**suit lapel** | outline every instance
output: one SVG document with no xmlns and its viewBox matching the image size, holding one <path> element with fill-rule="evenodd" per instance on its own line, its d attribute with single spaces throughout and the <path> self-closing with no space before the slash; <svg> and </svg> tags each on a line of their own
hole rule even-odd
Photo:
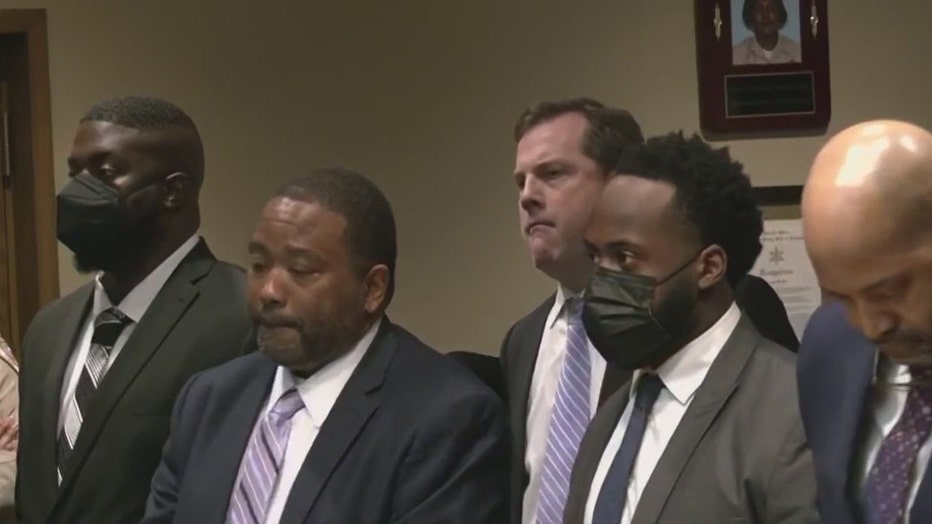
<svg viewBox="0 0 932 524">
<path fill-rule="evenodd" d="M 853 512 L 858 513 L 857 491 L 851 482 L 861 476 L 852 474 L 857 462 L 855 458 L 860 452 L 861 441 L 858 437 L 864 434 L 864 427 L 872 381 L 875 371 L 876 351 L 870 342 L 852 329 L 848 338 L 837 341 L 839 345 L 846 348 L 846 358 L 837 360 L 834 365 L 843 366 L 843 380 L 837 381 L 842 389 L 836 397 L 839 402 L 834 412 L 838 414 L 838 418 L 834 421 L 832 434 L 836 436 L 835 445 L 827 447 L 824 451 L 829 455 L 829 474 L 833 476 L 832 486 L 841 486 L 844 492 L 839 494 L 839 500 L 845 500 Z"/>
<path fill-rule="evenodd" d="M 218 496 L 202 497 L 194 502 L 201 507 L 202 522 L 225 522 L 235 484 L 243 457 L 260 413 L 270 393 L 278 365 L 260 353 L 255 353 L 249 358 L 254 358 L 257 364 L 250 373 L 251 379 L 240 391 L 236 398 L 227 402 L 231 408 L 213 434 L 218 436 L 207 449 L 206 455 L 201 461 L 205 475 L 199 478 L 207 486 L 206 491 Z"/>
<path fill-rule="evenodd" d="M 580 444 L 579 451 L 574 464 L 570 482 L 570 488 L 565 511 L 565 522 L 583 522 L 586 504 L 589 497 L 594 476 L 606 447 L 613 434 L 628 402 L 630 389 L 626 387 L 619 390 L 607 400 L 587 430 Z"/>
<path fill-rule="evenodd" d="M 380 401 L 379 392 L 391 360 L 397 349 L 396 328 L 383 316 L 382 325 L 371 346 L 339 396 L 307 455 L 295 481 L 283 511 L 281 524 L 302 523 L 313 507 L 333 472 L 379 406 Z"/>
<path fill-rule="evenodd" d="M 46 357 L 38 360 L 47 362 L 48 368 L 43 386 L 42 429 L 40 433 L 42 454 L 42 469 L 47 480 L 45 488 L 53 493 L 58 489 L 57 470 L 57 451 L 58 423 L 61 401 L 61 394 L 65 370 L 84 326 L 84 322 L 92 303 L 94 285 L 90 284 L 81 288 L 73 298 L 75 307 L 64 308 L 67 312 L 62 319 L 54 346 L 50 348 L 38 348 Z"/>
<path fill-rule="evenodd" d="M 736 328 L 713 363 L 652 473 L 636 508 L 633 523 L 637 524 L 657 522 L 676 483 L 696 448 L 718 414 L 739 385 L 741 373 L 761 338 L 743 314 Z"/>
<path fill-rule="evenodd" d="M 516 343 L 519 349 L 516 365 L 517 370 L 516 382 L 517 400 L 517 409 L 512 410 L 513 419 L 512 426 L 521 444 L 522 451 L 526 446 L 526 423 L 531 385 L 534 371 L 549 312 L 553 305 L 556 297 L 552 296 L 535 310 L 531 315 L 527 324 L 523 326 L 520 333 L 516 332 L 517 338 Z M 521 461 L 523 465 L 523 456 Z"/>
<path fill-rule="evenodd" d="M 215 260 L 202 242 L 185 259 L 162 288 L 133 332 L 103 380 L 83 423 L 61 484 L 61 490 L 65 490 L 81 467 L 111 412 L 126 390 L 167 336 L 198 294 L 195 284 L 209 271 Z"/>
</svg>

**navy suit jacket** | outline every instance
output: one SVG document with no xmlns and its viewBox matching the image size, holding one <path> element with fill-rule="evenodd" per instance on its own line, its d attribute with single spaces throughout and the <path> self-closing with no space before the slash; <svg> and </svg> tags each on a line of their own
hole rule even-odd
<svg viewBox="0 0 932 524">
<path fill-rule="evenodd" d="M 871 342 L 848 324 L 842 307 L 837 301 L 823 306 L 814 313 L 802 337 L 797 364 L 799 398 L 804 425 L 810 445 L 817 474 L 818 504 L 823 521 L 828 524 L 862 523 L 857 484 L 857 455 L 861 452 L 866 424 L 870 422 L 868 406 L 875 368 L 876 349 Z M 932 522 L 932 470 L 927 469 L 910 513 L 911 523 Z"/>
<path fill-rule="evenodd" d="M 509 448 L 505 407 L 493 392 L 465 368 L 428 347 L 386 318 L 371 346 L 342 391 L 301 467 L 283 511 L 281 523 L 496 523 L 506 521 Z M 170 437 L 153 480 L 145 523 L 224 524 L 238 469 L 257 417 L 269 394 L 277 365 L 258 351 L 195 376 L 183 389 L 174 410 Z"/>
</svg>

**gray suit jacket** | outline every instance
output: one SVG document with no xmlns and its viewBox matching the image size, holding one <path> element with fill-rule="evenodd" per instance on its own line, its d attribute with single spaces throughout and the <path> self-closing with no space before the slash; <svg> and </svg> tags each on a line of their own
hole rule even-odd
<svg viewBox="0 0 932 524">
<path fill-rule="evenodd" d="M 795 374 L 795 355 L 761 336 L 746 316 L 742 316 L 739 324 L 710 369 L 654 470 L 640 498 L 632 524 L 663 523 L 819 523 L 816 507 L 815 476 L 798 409 Z M 630 387 L 623 387 L 600 409 L 584 437 L 573 471 L 565 514 L 565 524 L 582 524 L 593 477 L 603 452 L 627 404 Z"/>
</svg>

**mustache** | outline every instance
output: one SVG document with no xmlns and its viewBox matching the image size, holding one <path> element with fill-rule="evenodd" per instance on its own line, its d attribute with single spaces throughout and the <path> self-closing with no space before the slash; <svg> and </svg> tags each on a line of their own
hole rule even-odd
<svg viewBox="0 0 932 524">
<path fill-rule="evenodd" d="M 256 319 L 257 324 L 266 328 L 279 328 L 283 327 L 301 330 L 303 324 L 300 319 L 283 315 L 273 314 L 259 314 Z"/>
</svg>

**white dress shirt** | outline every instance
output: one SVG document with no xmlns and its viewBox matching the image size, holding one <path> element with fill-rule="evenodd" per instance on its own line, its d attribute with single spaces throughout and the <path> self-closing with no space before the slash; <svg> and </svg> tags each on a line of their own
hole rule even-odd
<svg viewBox="0 0 932 524">
<path fill-rule="evenodd" d="M 264 523 L 269 524 L 278 524 L 295 480 L 321 428 L 343 389 L 377 334 L 381 321 L 377 321 L 351 351 L 325 366 L 306 379 L 297 378 L 286 368 L 279 366 L 276 372 L 269 398 L 257 418 L 254 431 L 258 429 L 260 421 L 264 420 L 275 401 L 292 387 L 296 388 L 305 406 L 295 414 L 291 420 L 291 427 L 279 476 L 273 491 L 268 511 Z M 239 484 L 239 475 L 234 486 Z"/>
<path fill-rule="evenodd" d="M 554 404 L 567 342 L 567 311 L 565 305 L 567 295 L 577 296 L 560 286 L 556 293 L 555 300 L 546 321 L 533 374 L 529 395 L 526 429 L 527 439 L 525 458 L 525 466 L 529 474 L 529 483 L 525 492 L 523 502 L 523 522 L 527 524 L 535 522 L 551 416 Z M 590 364 L 590 418 L 596 411 L 607 362 L 589 342 Z"/>
<path fill-rule="evenodd" d="M 648 417 L 645 432 L 628 485 L 627 496 L 620 524 L 630 524 L 640 497 L 664 451 L 713 363 L 740 320 L 742 314 L 734 302 L 724 315 L 711 327 L 672 356 L 657 369 L 657 374 L 664 385 Z M 631 397 L 603 453 L 593 478 L 585 508 L 585 524 L 591 524 L 596 501 L 611 464 L 619 450 L 632 413 L 638 380 L 644 375 L 645 370 L 636 370 L 632 382 Z"/>
<path fill-rule="evenodd" d="M 801 47 L 799 43 L 792 39 L 780 34 L 776 46 L 771 50 L 764 50 L 753 35 L 733 47 L 733 65 L 758 65 L 788 63 L 801 63 Z"/>
<path fill-rule="evenodd" d="M 891 387 L 876 387 L 869 402 L 870 418 L 863 447 L 859 455 L 860 463 L 858 470 L 860 476 L 856 484 L 859 488 L 858 499 L 863 503 L 863 491 L 868 474 L 878 455 L 883 439 L 890 433 L 904 411 L 908 392 L 907 388 Z M 912 471 L 906 513 L 903 524 L 910 524 L 908 511 L 912 506 L 932 453 L 932 435 L 924 441 L 919 450 L 915 466 Z M 891 363 L 883 359 L 879 364 L 878 371 L 884 378 L 883 383 L 904 383 L 909 382 L 911 375 L 907 366 Z"/>
<path fill-rule="evenodd" d="M 108 369 L 112 366 L 130 336 L 159 292 L 180 263 L 196 246 L 201 238 L 195 233 L 129 292 L 116 307 L 132 321 L 124 328 L 109 354 Z M 61 432 L 67 408 L 73 396 L 88 355 L 94 330 L 94 321 L 101 312 L 113 306 L 100 281 L 101 273 L 95 279 L 92 307 L 86 319 L 76 347 L 72 352 L 65 370 L 61 392 L 57 432 Z"/>
</svg>

